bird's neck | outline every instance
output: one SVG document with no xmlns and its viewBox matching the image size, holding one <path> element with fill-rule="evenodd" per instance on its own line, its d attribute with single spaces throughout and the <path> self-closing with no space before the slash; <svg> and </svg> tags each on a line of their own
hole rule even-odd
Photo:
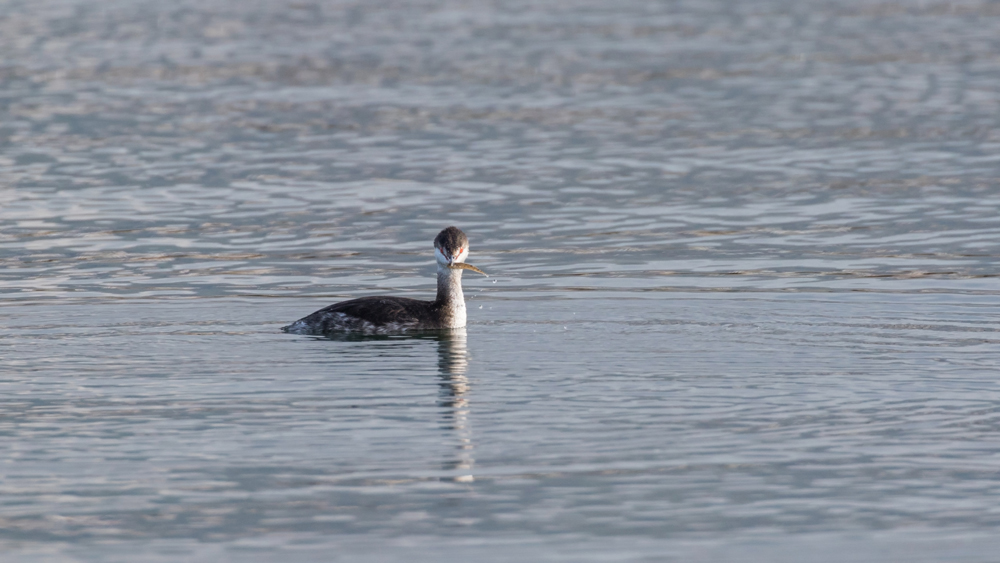
<svg viewBox="0 0 1000 563">
<path fill-rule="evenodd" d="M 463 269 L 453 269 L 439 265 L 437 275 L 437 297 L 436 301 L 449 318 L 448 326 L 455 328 L 465 326 L 466 318 L 466 307 L 461 282 Z"/>
</svg>

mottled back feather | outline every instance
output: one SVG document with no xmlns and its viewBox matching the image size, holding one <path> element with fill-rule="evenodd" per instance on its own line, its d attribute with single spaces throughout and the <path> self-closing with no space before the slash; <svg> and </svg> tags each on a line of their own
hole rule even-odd
<svg viewBox="0 0 1000 563">
<path fill-rule="evenodd" d="M 439 328 L 442 321 L 442 313 L 438 303 L 407 298 L 386 296 L 373 296 L 360 298 L 337 303 L 315 312 L 283 328 L 289 332 L 312 334 L 320 334 L 344 331 L 357 331 L 369 333 L 393 332 Z"/>
<path fill-rule="evenodd" d="M 343 313 L 352 317 L 378 325 L 393 323 L 407 324 L 420 322 L 420 319 L 432 318 L 433 302 L 400 297 L 384 296 L 373 296 L 354 299 L 334 304 L 322 309 L 316 313 Z"/>
</svg>

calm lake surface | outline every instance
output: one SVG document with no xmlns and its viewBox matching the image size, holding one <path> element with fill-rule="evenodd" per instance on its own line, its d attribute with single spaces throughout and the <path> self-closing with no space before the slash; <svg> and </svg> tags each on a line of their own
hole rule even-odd
<svg viewBox="0 0 1000 563">
<path fill-rule="evenodd" d="M 1000 547 L 1000 4 L 983 2 L 784 1 L 253 1 L 1 0 L 0 21 L 0 546 L 5 560 L 37 562 L 604 561 L 994 561 Z M 416 337 L 318 338 L 283 334 L 279 327 L 334 301 L 381 293 L 429 298 L 434 292 L 432 237 L 451 223 L 470 234 L 473 263 L 493 277 L 466 276 L 468 329 Z"/>
</svg>

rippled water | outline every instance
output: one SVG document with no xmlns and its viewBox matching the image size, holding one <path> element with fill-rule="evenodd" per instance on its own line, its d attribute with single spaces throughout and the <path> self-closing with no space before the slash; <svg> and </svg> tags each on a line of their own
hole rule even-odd
<svg viewBox="0 0 1000 563">
<path fill-rule="evenodd" d="M 1000 7 L 987 2 L 481 2 L 81 1 L 0 1 L 0 453 L 0 548 L 19 561 L 647 561 L 988 561 L 1000 550 L 1000 378 L 1000 269 Z M 278 327 L 338 299 L 384 292 L 420 297 L 433 295 L 433 235 L 452 223 L 470 234 L 473 262 L 495 277 L 466 279 L 471 321 L 466 330 L 416 337 L 322 339 L 282 334 Z"/>
</svg>

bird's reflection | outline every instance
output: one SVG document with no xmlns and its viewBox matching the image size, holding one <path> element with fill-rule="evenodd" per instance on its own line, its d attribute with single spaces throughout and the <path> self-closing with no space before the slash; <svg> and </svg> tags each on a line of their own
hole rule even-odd
<svg viewBox="0 0 1000 563">
<path fill-rule="evenodd" d="M 442 332 L 438 344 L 440 388 L 439 405 L 442 409 L 444 422 L 447 427 L 454 431 L 457 441 L 455 459 L 445 464 L 445 468 L 456 474 L 450 479 L 457 482 L 474 482 L 473 470 L 474 464 L 474 446 L 469 422 L 470 406 L 468 398 L 469 382 L 466 375 L 468 367 L 467 336 L 465 327 Z"/>
<path fill-rule="evenodd" d="M 443 467 L 450 475 L 446 480 L 464 483 L 474 482 L 474 445 L 470 424 L 469 381 L 466 375 L 469 363 L 467 348 L 467 335 L 465 327 L 403 336 L 399 335 L 367 335 L 355 333 L 334 334 L 314 337 L 318 339 L 346 342 L 394 341 L 436 340 L 438 347 L 439 394 L 438 405 L 440 407 L 443 427 L 455 436 L 455 455 L 446 460 Z"/>
</svg>

